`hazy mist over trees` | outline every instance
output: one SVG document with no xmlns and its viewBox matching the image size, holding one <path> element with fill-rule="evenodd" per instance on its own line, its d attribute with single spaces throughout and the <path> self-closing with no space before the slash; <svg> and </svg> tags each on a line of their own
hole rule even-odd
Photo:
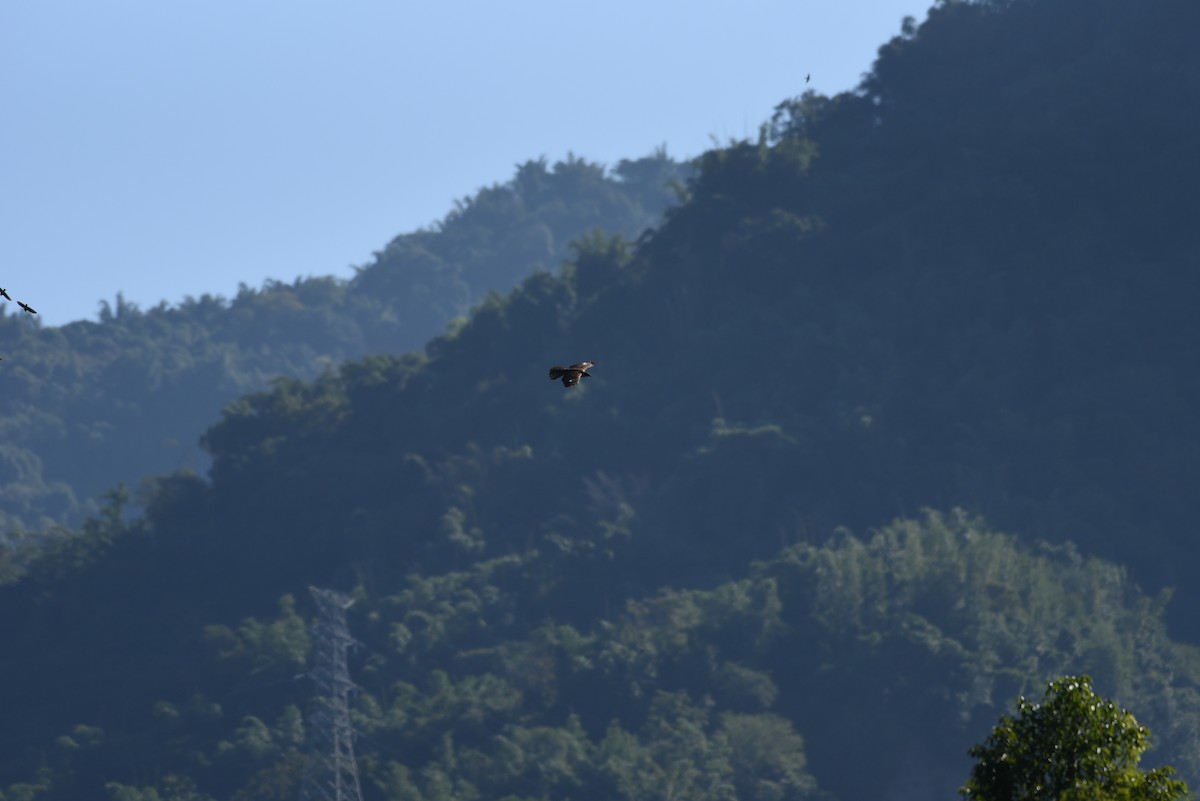
<svg viewBox="0 0 1200 801">
<path fill-rule="evenodd" d="M 248 392 L 262 390 L 274 377 L 311 378 L 347 359 L 371 353 L 416 351 L 493 291 L 506 292 L 535 269 L 555 271 L 570 254 L 569 242 L 596 228 L 633 238 L 657 222 L 690 170 L 661 151 L 647 157 L 622 161 L 610 170 L 576 157 L 551 165 L 543 159 L 520 164 L 513 179 L 463 199 L 437 226 L 396 237 L 349 281 L 320 277 L 270 282 L 258 289 L 244 286 L 232 300 L 208 295 L 142 311 L 118 294 L 114 303 L 102 301 L 98 320 L 44 329 L 22 312 L 0 317 L 0 347 L 5 355 L 6 392 L 0 399 L 0 428 L 7 433 L 0 447 L 0 543 L 21 530 L 78 521 L 83 513 L 96 511 L 95 496 L 121 481 L 134 485 L 144 476 L 183 468 L 206 469 L 209 459 L 196 445 L 224 404 Z"/>
</svg>

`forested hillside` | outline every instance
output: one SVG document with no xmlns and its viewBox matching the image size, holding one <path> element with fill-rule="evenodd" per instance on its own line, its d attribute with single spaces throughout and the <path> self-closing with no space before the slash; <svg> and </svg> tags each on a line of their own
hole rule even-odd
<svg viewBox="0 0 1200 801">
<path fill-rule="evenodd" d="M 970 770 L 966 755 L 1014 696 L 1063 673 L 1085 673 L 1154 730 L 1155 760 L 1171 762 L 1193 786 L 1200 775 L 1200 661 L 1190 504 L 1200 442 L 1194 417 L 1197 265 L 1200 162 L 1191 156 L 1200 97 L 1199 5 L 1172 0 L 1029 0 L 940 4 L 884 47 L 858 92 L 786 101 L 762 138 L 705 153 L 680 205 L 638 243 L 596 234 L 579 240 L 560 274 L 537 272 L 419 351 L 353 360 L 312 380 L 286 380 L 232 403 L 204 438 L 212 470 L 163 476 L 149 487 L 145 514 L 128 519 L 119 491 L 99 516 L 28 564 L 9 563 L 0 596 L 6 647 L 0 654 L 0 788 L 11 798 L 293 799 L 301 773 L 307 684 L 294 680 L 311 654 L 309 584 L 352 592 L 359 765 L 369 799 L 590 798 L 772 799 L 950 798 Z M 545 378 L 550 364 L 593 359 L 593 376 L 571 390 Z"/>
<path fill-rule="evenodd" d="M 657 223 L 690 170 L 661 153 L 621 162 L 610 170 L 574 157 L 551 166 L 541 159 L 520 165 L 511 181 L 484 189 L 460 202 L 436 227 L 396 237 L 349 281 L 320 276 L 271 282 L 258 289 L 244 287 L 231 299 L 209 296 L 141 311 L 118 294 L 114 304 L 102 302 L 98 320 L 45 329 L 23 312 L 0 314 L 0 350 L 4 391 L 0 398 L 0 544 L 49 524 L 78 523 L 86 512 L 96 512 L 95 496 L 121 481 L 134 485 L 143 476 L 189 467 L 204 471 L 209 461 L 197 441 L 228 401 L 265 388 L 274 376 L 311 379 L 332 366 L 367 353 L 400 353 L 419 349 L 492 291 L 506 292 L 535 269 L 555 270 L 570 253 L 569 242 L 599 229 L 633 239 Z"/>
</svg>

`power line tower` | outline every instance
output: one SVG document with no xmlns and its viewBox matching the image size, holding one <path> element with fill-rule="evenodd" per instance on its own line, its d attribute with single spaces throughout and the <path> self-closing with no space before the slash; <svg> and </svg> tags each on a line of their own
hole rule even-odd
<svg viewBox="0 0 1200 801">
<path fill-rule="evenodd" d="M 317 689 L 308 718 L 308 754 L 299 797 L 300 801 L 363 801 L 353 748 L 354 733 L 349 717 L 349 696 L 356 686 L 350 681 L 347 663 L 347 650 L 354 642 L 346 626 L 345 611 L 354 601 L 350 598 L 332 591 L 309 586 L 318 607 L 318 618 L 313 627 L 315 654 L 314 663 L 309 675 L 316 683 Z"/>
</svg>

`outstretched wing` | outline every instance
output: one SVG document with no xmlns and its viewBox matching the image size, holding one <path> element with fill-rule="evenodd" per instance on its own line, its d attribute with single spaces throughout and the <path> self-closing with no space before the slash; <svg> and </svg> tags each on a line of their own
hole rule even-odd
<svg viewBox="0 0 1200 801">
<path fill-rule="evenodd" d="M 564 376 L 568 369 L 557 365 L 549 369 L 549 376 L 550 380 L 556 380 Z"/>
<path fill-rule="evenodd" d="M 588 370 L 595 365 L 595 362 L 589 361 L 585 361 L 583 362 L 574 364 L 569 368 L 572 370 L 577 370 L 581 373 L 587 373 Z"/>
</svg>

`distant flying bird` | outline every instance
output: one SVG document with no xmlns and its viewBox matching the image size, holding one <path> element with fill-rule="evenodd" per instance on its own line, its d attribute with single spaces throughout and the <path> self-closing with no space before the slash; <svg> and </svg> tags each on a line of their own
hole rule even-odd
<svg viewBox="0 0 1200 801">
<path fill-rule="evenodd" d="M 10 301 L 12 300 L 5 289 L 4 288 L 0 288 L 0 296 L 2 296 L 6 299 Z"/>
<path fill-rule="evenodd" d="M 811 78 L 811 74 L 806 74 L 805 83 L 808 84 Z"/>
<path fill-rule="evenodd" d="M 37 314 L 37 311 L 27 304 L 18 300 L 18 304 L 25 312 L 33 314 Z"/>
<path fill-rule="evenodd" d="M 569 367 L 555 366 L 549 369 L 549 380 L 557 380 L 561 378 L 562 382 L 565 387 L 572 387 L 579 383 L 580 379 L 586 377 L 591 377 L 588 370 L 594 366 L 595 362 L 587 361 L 573 364 Z"/>
</svg>

